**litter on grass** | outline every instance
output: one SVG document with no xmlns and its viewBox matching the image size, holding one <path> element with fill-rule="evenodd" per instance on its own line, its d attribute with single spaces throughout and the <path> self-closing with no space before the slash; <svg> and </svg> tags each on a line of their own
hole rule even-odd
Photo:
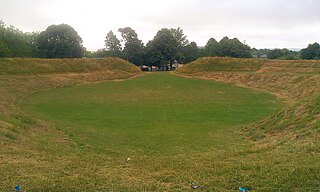
<svg viewBox="0 0 320 192">
<path fill-rule="evenodd" d="M 198 189 L 200 187 L 196 185 L 192 185 L 194 186 L 190 186 L 194 189 Z"/>
<path fill-rule="evenodd" d="M 241 187 L 240 189 L 239 187 L 240 192 L 249 192 L 249 190 L 245 188 Z"/>
<path fill-rule="evenodd" d="M 197 184 L 196 186 L 194 182 L 191 183 L 191 188 L 194 189 L 198 189 L 199 187 Z"/>
<path fill-rule="evenodd" d="M 21 189 L 20 185 L 16 185 L 15 187 L 15 191 L 20 191 Z"/>
</svg>

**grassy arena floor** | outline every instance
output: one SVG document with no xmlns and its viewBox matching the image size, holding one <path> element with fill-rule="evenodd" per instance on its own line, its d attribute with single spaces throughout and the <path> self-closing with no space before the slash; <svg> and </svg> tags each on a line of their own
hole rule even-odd
<svg viewBox="0 0 320 192">
<path fill-rule="evenodd" d="M 55 173 L 41 173 L 41 169 L 34 171 L 47 179 L 36 180 L 32 178 L 25 182 L 29 189 L 55 191 L 59 190 L 80 191 L 182 191 L 191 190 L 190 183 L 194 182 L 200 186 L 202 191 L 235 191 L 242 186 L 246 186 L 256 191 L 285 191 L 313 189 L 318 185 L 318 156 L 307 158 L 302 153 L 296 154 L 293 148 L 279 147 L 257 146 L 246 139 L 241 132 L 243 126 L 259 120 L 274 113 L 284 105 L 272 95 L 213 81 L 178 77 L 165 73 L 153 73 L 129 80 L 99 83 L 45 90 L 36 93 L 25 99 L 23 105 L 24 109 L 55 127 L 67 133 L 77 145 L 71 149 L 63 149 L 47 142 L 45 138 L 39 138 L 39 147 L 53 155 L 51 158 L 64 160 L 66 156 L 74 159 L 63 167 L 54 167 Z M 130 162 L 125 162 L 128 157 L 132 158 Z"/>
<path fill-rule="evenodd" d="M 242 126 L 261 119 L 275 112 L 279 107 L 279 101 L 272 95 L 237 87 L 232 85 L 203 80 L 182 78 L 164 73 L 156 73 L 154 74 L 147 74 L 142 77 L 126 81 L 101 83 L 41 91 L 27 98 L 24 103 L 25 109 L 44 120 L 51 122 L 57 128 L 67 132 L 81 147 L 88 147 L 100 152 L 112 155 L 125 155 L 129 157 L 140 155 L 172 155 L 204 152 L 214 149 L 234 150 L 242 145 L 235 132 Z"/>
</svg>

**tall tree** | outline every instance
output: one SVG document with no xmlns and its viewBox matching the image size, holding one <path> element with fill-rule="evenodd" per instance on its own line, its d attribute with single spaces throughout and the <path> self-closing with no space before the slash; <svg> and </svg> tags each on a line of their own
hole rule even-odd
<svg viewBox="0 0 320 192">
<path fill-rule="evenodd" d="M 6 56 L 10 55 L 10 51 L 8 47 L 5 39 L 6 27 L 5 23 L 1 20 L 0 21 L 0 57 L 8 57 Z"/>
<path fill-rule="evenodd" d="M 320 46 L 317 42 L 313 44 L 309 44 L 307 48 L 301 50 L 301 55 L 302 59 L 309 59 L 307 60 L 314 59 L 320 59 Z"/>
<path fill-rule="evenodd" d="M 200 56 L 200 51 L 196 43 L 195 42 L 191 42 L 191 43 L 183 47 L 183 51 L 184 57 L 183 63 L 188 63 L 193 61 L 199 58 Z"/>
<path fill-rule="evenodd" d="M 222 55 L 221 48 L 220 44 L 213 38 L 210 38 L 205 46 L 205 52 L 206 56 L 220 56 Z"/>
<path fill-rule="evenodd" d="M 182 30 L 179 26 L 177 29 L 171 28 L 170 30 L 175 40 L 177 41 L 179 47 L 180 46 L 186 46 L 190 43 L 189 42 L 186 35 L 184 34 L 183 29 Z"/>
<path fill-rule="evenodd" d="M 29 35 L 28 33 L 24 33 L 18 29 L 13 26 L 6 26 L 4 22 L 0 19 L 0 57 L 31 57 L 32 55 L 32 50 L 31 45 L 28 40 L 29 39 Z"/>
<path fill-rule="evenodd" d="M 187 55 L 185 55 L 185 49 L 188 44 L 189 46 L 189 42 L 186 35 L 185 35 L 183 31 L 179 26 L 177 29 L 171 28 L 170 31 L 172 34 L 172 35 L 176 41 L 178 46 L 177 47 L 177 53 L 176 60 L 178 60 L 180 62 L 185 62 Z"/>
<path fill-rule="evenodd" d="M 237 38 L 231 39 L 227 38 L 229 37 L 224 37 L 219 43 L 221 47 L 221 56 L 233 57 L 240 58 L 248 58 L 252 57 L 250 51 L 251 51 L 250 47 L 240 42 Z"/>
<path fill-rule="evenodd" d="M 148 59 L 148 64 L 151 65 L 155 65 L 163 68 L 164 65 L 167 64 L 171 63 L 176 59 L 178 51 L 178 43 L 170 30 L 171 29 L 162 29 L 157 32 L 157 33 L 153 40 L 149 41 L 146 47 L 146 55 Z"/>
<path fill-rule="evenodd" d="M 144 62 L 143 57 L 144 59 L 144 46 L 141 40 L 138 39 L 138 35 L 137 34 L 133 29 L 129 27 L 124 27 L 126 28 L 120 28 L 118 31 L 120 32 L 123 39 L 124 44 L 123 55 L 124 59 L 125 59 L 139 66 L 140 64 L 141 66 Z"/>
<path fill-rule="evenodd" d="M 107 35 L 105 41 L 106 50 L 109 52 L 110 56 L 120 57 L 121 55 L 121 45 L 120 41 L 112 31 L 110 31 Z"/>
<path fill-rule="evenodd" d="M 83 56 L 84 50 L 82 44 L 82 39 L 74 29 L 70 26 L 66 24 L 59 25 L 53 25 L 49 26 L 46 30 L 40 33 L 37 39 L 37 46 L 39 53 L 40 57 L 49 58 L 79 58 Z"/>
<path fill-rule="evenodd" d="M 27 33 L 25 34 L 27 43 L 28 43 L 30 51 L 31 51 L 30 57 L 38 57 L 37 52 L 37 37 L 39 36 L 40 32 L 33 32 L 31 33 Z"/>
</svg>

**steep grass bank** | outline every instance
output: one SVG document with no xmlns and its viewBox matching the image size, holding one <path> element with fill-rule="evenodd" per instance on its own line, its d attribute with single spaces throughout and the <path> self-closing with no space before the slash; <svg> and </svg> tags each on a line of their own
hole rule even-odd
<svg viewBox="0 0 320 192">
<path fill-rule="evenodd" d="M 256 187 L 257 191 L 319 191 L 320 175 L 319 176 L 320 168 L 319 164 L 320 158 L 320 107 L 319 103 L 320 99 L 320 61 L 292 61 L 270 60 L 214 58 L 204 58 L 189 64 L 182 68 L 178 73 L 187 76 L 201 78 L 230 83 L 242 86 L 260 90 L 274 94 L 288 102 L 288 106 L 276 114 L 245 127 L 242 133 L 245 142 L 252 142 L 255 147 L 247 157 L 250 158 L 255 165 L 259 164 L 265 166 L 269 166 L 282 171 L 278 172 L 270 171 L 264 175 L 268 178 L 273 178 L 271 183 L 265 182 L 264 186 Z M 248 180 L 255 180 L 251 177 L 259 177 L 257 173 L 262 171 L 262 167 L 258 166 L 257 171 L 253 176 L 248 176 Z M 255 66 L 248 71 L 243 62 L 247 62 L 249 66 Z M 269 165 L 265 164 L 266 159 L 270 159 Z M 238 71 L 232 70 L 234 68 L 242 68 Z M 298 175 L 303 176 L 298 179 Z M 260 177 L 260 181 L 265 179 Z M 286 182 L 291 183 L 287 186 Z M 230 65 L 221 67 L 221 65 Z"/>
<path fill-rule="evenodd" d="M 243 142 L 242 138 L 237 136 L 239 127 L 273 113 L 279 106 L 276 97 L 267 94 L 226 84 L 196 79 L 189 79 L 172 76 L 166 73 L 152 73 L 129 81 L 119 82 L 109 82 L 45 90 L 33 94 L 24 100 L 24 104 L 39 117 L 47 121 L 41 123 L 28 135 L 24 134 L 19 141 L 24 143 L 24 147 L 13 148 L 13 152 L 19 161 L 7 161 L 2 174 L 6 176 L 5 189 L 9 188 L 12 181 L 17 182 L 22 185 L 24 189 L 35 191 L 191 191 L 191 182 L 195 182 L 201 186 L 201 191 L 233 191 L 244 185 L 258 187 L 274 183 L 275 177 L 265 177 L 265 173 L 269 172 L 284 175 L 289 172 L 280 167 L 281 171 L 269 168 L 271 161 L 267 159 L 259 160 L 259 156 L 252 157 L 251 150 L 255 150 L 250 143 Z M 283 181 L 283 186 L 291 187 L 292 183 Z M 293 179 L 298 180 L 304 177 L 299 174 Z M 248 175 L 256 179 L 250 180 L 246 179 Z M 46 123 L 57 128 L 52 130 Z M 262 98 L 253 102 L 251 98 Z M 125 161 L 130 156 L 131 161 Z"/>
<path fill-rule="evenodd" d="M 137 67 L 121 59 L 116 58 L 96 59 L 0 59 L 0 160 L 0 191 L 14 191 L 14 186 L 21 184 L 23 191 L 27 191 L 26 183 L 31 181 L 38 187 L 36 191 L 53 191 L 64 191 L 64 188 L 58 187 L 64 184 L 55 173 L 57 168 L 65 170 L 66 174 L 76 162 L 78 170 L 85 170 L 82 161 L 95 161 L 99 155 L 95 154 L 85 155 L 76 145 L 65 132 L 52 128 L 47 122 L 41 121 L 21 110 L 19 102 L 26 96 L 41 89 L 60 87 L 64 87 L 78 84 L 111 80 L 125 79 L 139 75 L 141 71 Z M 72 183 L 67 183 L 70 187 L 70 191 L 88 175 L 85 174 Z M 94 171 L 94 166 L 89 168 Z"/>
<path fill-rule="evenodd" d="M 96 59 L 44 59 L 17 58 L 13 59 L 0 59 L 0 91 L 1 95 L 0 100 L 0 137 L 2 141 L 18 138 L 20 132 L 30 125 L 34 125 L 35 121 L 21 110 L 18 105 L 18 101 L 27 95 L 40 89 L 69 86 L 81 83 L 92 82 L 116 79 L 125 79 L 136 75 L 140 73 L 139 69 L 135 66 L 121 59 L 116 58 Z"/>
<path fill-rule="evenodd" d="M 79 59 L 48 59 L 26 58 L 0 58 L 0 74 L 11 74 L 9 75 L 18 74 L 45 74 L 68 73 L 84 73 L 102 71 L 121 71 L 130 73 L 138 70 L 136 67 L 128 62 L 122 59 L 109 57 L 110 58 L 96 59 L 87 59 L 83 58 Z"/>
<path fill-rule="evenodd" d="M 280 112 L 276 115 L 246 128 L 248 135 L 254 140 L 268 139 L 270 135 L 277 135 L 279 140 L 286 140 L 280 137 L 288 134 L 296 138 L 308 138 L 318 143 L 319 134 L 319 109 L 318 100 L 320 93 L 320 61 L 286 61 L 276 60 L 254 59 L 209 58 L 202 58 L 185 66 L 178 71 L 180 74 L 236 84 L 236 85 L 248 87 L 261 90 L 272 93 L 285 100 L 289 103 L 289 107 Z"/>
</svg>

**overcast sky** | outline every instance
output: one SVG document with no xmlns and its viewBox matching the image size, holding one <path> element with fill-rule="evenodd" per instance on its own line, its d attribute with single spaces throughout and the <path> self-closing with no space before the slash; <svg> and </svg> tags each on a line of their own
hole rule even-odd
<svg viewBox="0 0 320 192">
<path fill-rule="evenodd" d="M 145 43 L 152 39 L 158 30 L 162 28 L 182 28 L 189 41 L 195 41 L 199 46 L 203 46 L 212 37 L 219 41 L 224 36 L 231 38 L 236 37 L 241 41 L 245 41 L 249 46 L 259 48 L 305 48 L 309 43 L 320 42 L 320 0 L 0 0 L 0 17 L 6 24 L 15 26 L 25 32 L 40 31 L 45 30 L 49 25 L 65 23 L 71 25 L 82 37 L 84 46 L 89 50 L 96 50 L 104 47 L 104 39 L 109 30 L 116 32 L 119 27 L 131 27 L 138 33 L 138 37 Z M 119 39 L 120 34 L 116 33 Z"/>
</svg>

